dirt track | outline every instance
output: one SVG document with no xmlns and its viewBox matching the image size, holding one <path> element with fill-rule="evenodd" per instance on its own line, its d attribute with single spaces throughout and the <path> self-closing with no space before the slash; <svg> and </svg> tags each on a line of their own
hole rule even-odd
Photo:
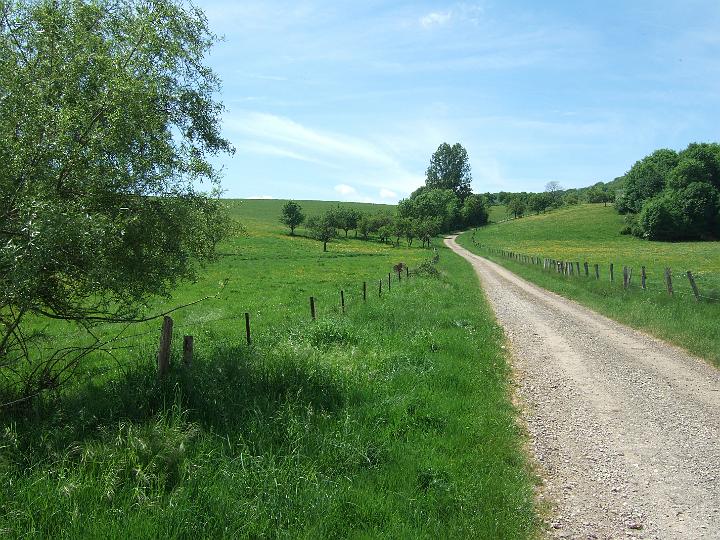
<svg viewBox="0 0 720 540">
<path fill-rule="evenodd" d="M 720 537 L 720 371 L 680 349 L 615 322 L 577 304 L 527 282 L 503 268 L 460 247 L 451 236 L 445 244 L 472 263 L 511 345 L 516 378 L 516 393 L 531 439 L 532 451 L 544 482 L 539 495 L 550 503 L 549 536 L 555 538 L 628 538 L 691 539 Z"/>
</svg>

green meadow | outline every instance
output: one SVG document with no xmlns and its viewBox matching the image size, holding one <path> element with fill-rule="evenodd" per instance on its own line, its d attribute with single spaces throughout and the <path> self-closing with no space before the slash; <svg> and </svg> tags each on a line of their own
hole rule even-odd
<svg viewBox="0 0 720 540">
<path fill-rule="evenodd" d="M 491 224 L 474 232 L 475 246 L 472 231 L 462 234 L 459 240 L 462 245 L 508 267 L 520 275 L 540 285 L 579 302 L 610 317 L 680 345 L 716 364 L 720 364 L 720 333 L 717 328 L 720 317 L 720 242 L 652 242 L 620 234 L 624 219 L 612 207 L 599 204 L 584 204 L 502 223 Z M 490 254 L 480 245 L 532 256 L 580 263 L 582 276 L 566 276 L 543 270 L 541 266 L 526 265 Z M 671 268 L 675 296 L 669 298 L 664 281 L 664 268 Z M 702 299 L 696 302 L 686 273 L 689 269 L 694 276 Z M 629 290 L 623 290 L 623 266 L 633 270 Z M 640 288 L 641 266 L 646 266 L 647 290 Z M 594 280 L 594 264 L 599 264 L 600 280 Z M 584 261 L 590 264 L 590 278 L 584 276 Z M 614 281 L 610 281 L 610 263 L 614 264 Z"/>
<path fill-rule="evenodd" d="M 127 328 L 105 324 L 95 332 L 114 342 L 86 361 L 77 383 L 45 394 L 30 407 L 0 413 L 0 535 L 5 538 L 533 538 L 539 529 L 533 501 L 533 481 L 522 448 L 523 440 L 509 396 L 509 369 L 503 348 L 503 335 L 482 295 L 471 267 L 435 240 L 440 260 L 431 264 L 434 251 L 339 237 L 323 253 L 321 243 L 303 236 L 290 237 L 277 220 L 281 201 L 228 201 L 231 212 L 245 227 L 221 245 L 219 259 L 168 299 L 149 307 L 155 313 L 208 296 L 213 298 L 176 311 L 171 371 L 159 381 L 155 366 L 160 324 L 158 320 Z M 44 326 L 48 347 L 82 341 L 76 327 Z M 195 356 L 191 367 L 180 362 L 183 335 L 194 335 Z M 387 273 L 400 261 L 415 271 L 409 279 L 391 276 L 391 290 L 387 291 Z M 253 344 L 245 344 L 243 313 L 251 314 Z M 308 215 L 332 203 L 302 202 Z M 310 321 L 309 296 L 317 298 L 318 320 Z M 347 314 L 340 313 L 340 290 L 346 292 Z M 368 301 L 361 296 L 363 281 L 368 283 Z"/>
</svg>

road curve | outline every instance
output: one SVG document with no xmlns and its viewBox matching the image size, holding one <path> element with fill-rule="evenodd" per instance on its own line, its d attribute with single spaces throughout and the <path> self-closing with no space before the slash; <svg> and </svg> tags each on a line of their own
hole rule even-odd
<svg viewBox="0 0 720 540">
<path fill-rule="evenodd" d="M 543 483 L 538 496 L 550 503 L 548 535 L 553 538 L 607 539 L 611 538 L 720 539 L 720 371 L 683 350 L 608 319 L 588 309 L 519 278 L 511 272 L 458 246 L 453 235 L 445 240 L 447 246 L 472 263 L 511 346 L 517 399 L 529 434 L 533 454 Z"/>
</svg>

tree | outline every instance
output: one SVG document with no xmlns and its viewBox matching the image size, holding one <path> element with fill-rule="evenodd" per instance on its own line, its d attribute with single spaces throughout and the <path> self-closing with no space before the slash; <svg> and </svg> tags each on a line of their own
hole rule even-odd
<svg viewBox="0 0 720 540">
<path fill-rule="evenodd" d="M 534 193 L 528 197 L 527 207 L 529 211 L 534 212 L 538 215 L 542 212 L 545 212 L 547 208 L 549 208 L 551 204 L 550 196 L 546 193 Z"/>
<path fill-rule="evenodd" d="M 426 172 L 426 186 L 430 189 L 447 189 L 452 190 L 462 203 L 472 192 L 471 187 L 471 169 L 467 152 L 461 144 L 457 143 L 451 146 L 446 143 L 442 143 L 431 157 L 430 164 Z"/>
<path fill-rule="evenodd" d="M 352 208 L 342 206 L 338 206 L 335 212 L 336 224 L 338 228 L 344 231 L 346 239 L 347 238 L 349 230 L 357 230 L 358 223 L 362 215 L 360 212 Z"/>
<path fill-rule="evenodd" d="M 634 164 L 625 176 L 625 185 L 623 195 L 617 202 L 617 209 L 622 213 L 632 212 L 638 213 L 645 201 L 660 194 L 666 186 L 672 169 L 678 164 L 679 158 L 675 151 L 668 149 L 660 149 L 647 156 Z"/>
<path fill-rule="evenodd" d="M 323 242 L 323 251 L 327 252 L 327 243 L 337 236 L 336 221 L 336 216 L 332 209 L 320 216 L 313 216 L 307 220 L 307 226 L 313 238 Z"/>
<path fill-rule="evenodd" d="M 521 217 L 524 215 L 527 208 L 525 200 L 520 194 L 516 195 L 507 201 L 507 211 L 513 214 L 516 219 Z"/>
<path fill-rule="evenodd" d="M 218 79 L 203 62 L 215 39 L 201 10 L 179 0 L 160 0 L 141 4 L 131 0 L 51 1 L 20 0 L 0 3 L 0 193 L 0 277 L 0 367 L 4 374 L 13 373 L 15 363 L 26 360 L 35 379 L 23 381 L 24 394 L 59 384 L 73 370 L 78 358 L 49 362 L 29 350 L 22 329 L 30 315 L 74 321 L 88 327 L 101 321 L 135 321 L 143 317 L 142 308 L 152 295 L 169 295 L 180 280 L 193 278 L 200 262 L 210 259 L 224 231 L 221 202 L 196 188 L 202 184 L 210 195 L 219 193 L 219 176 L 209 156 L 233 150 L 219 132 L 221 107 L 213 98 L 219 87 Z"/>
<path fill-rule="evenodd" d="M 290 234 L 294 235 L 294 229 L 305 221 L 305 216 L 300 205 L 294 201 L 290 200 L 285 203 L 282 207 L 281 212 L 280 222 L 284 224 L 290 228 Z"/>
<path fill-rule="evenodd" d="M 562 205 L 562 198 L 563 188 L 558 181 L 551 181 L 546 184 L 545 188 L 545 192 L 548 194 L 550 202 L 550 207 L 558 207 Z"/>
<path fill-rule="evenodd" d="M 484 197 L 476 194 L 470 194 L 465 200 L 462 207 L 461 213 L 463 221 L 466 226 L 475 227 L 486 224 L 488 220 L 488 212 L 486 206 Z"/>
</svg>

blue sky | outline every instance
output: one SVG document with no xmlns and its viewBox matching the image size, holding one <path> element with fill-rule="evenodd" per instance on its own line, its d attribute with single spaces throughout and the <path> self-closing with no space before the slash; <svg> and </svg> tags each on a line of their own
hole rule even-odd
<svg viewBox="0 0 720 540">
<path fill-rule="evenodd" d="M 223 81 L 224 133 L 237 149 L 233 157 L 223 158 L 225 196 L 396 202 L 424 183 L 424 174 L 431 155 L 441 142 L 462 143 L 471 157 L 474 191 L 541 191 L 547 182 L 556 180 L 566 187 L 579 187 L 623 175 L 633 162 L 659 147 L 682 148 L 692 141 L 720 141 L 720 1 L 597 1 L 365 2 L 271 1 L 256 2 L 200 1 L 214 31 L 225 37 L 208 60 Z"/>
</svg>

